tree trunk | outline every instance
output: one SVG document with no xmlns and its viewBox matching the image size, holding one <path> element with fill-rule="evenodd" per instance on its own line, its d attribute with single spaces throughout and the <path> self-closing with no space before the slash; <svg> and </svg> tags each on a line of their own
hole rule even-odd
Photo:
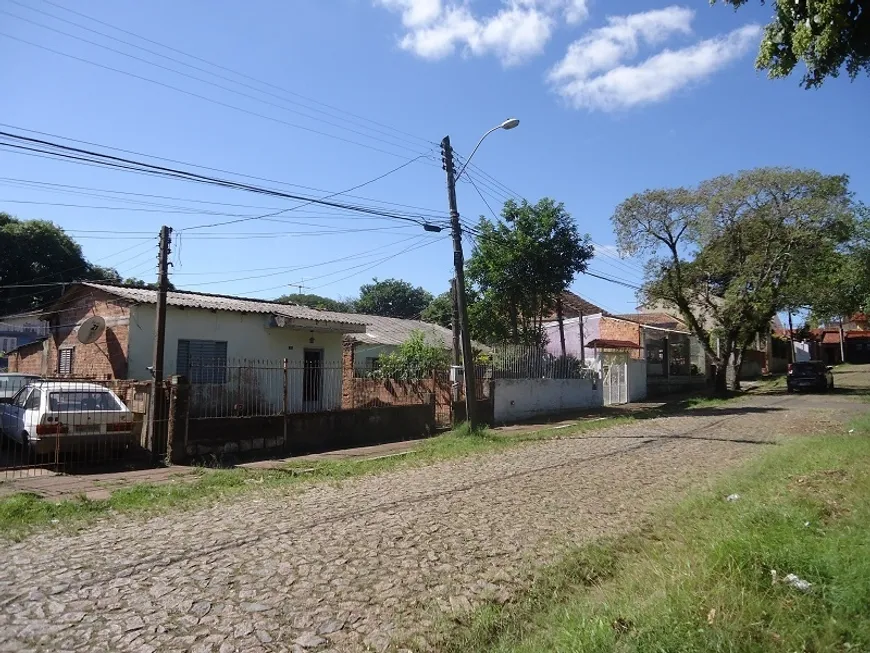
<svg viewBox="0 0 870 653">
<path fill-rule="evenodd" d="M 729 380 L 729 390 L 736 392 L 740 391 L 740 375 L 742 368 L 744 356 L 747 346 L 743 345 L 733 356 L 731 362 L 730 360 L 731 373 Z"/>
<path fill-rule="evenodd" d="M 845 345 L 844 330 L 843 319 L 844 318 L 840 317 L 839 322 L 839 333 L 840 345 L 841 359 L 841 363 L 846 363 L 846 354 Z"/>
<path fill-rule="evenodd" d="M 557 300 L 556 308 L 560 339 L 561 355 L 564 359 L 566 356 L 566 346 L 564 329 L 563 310 L 561 295 Z"/>
<path fill-rule="evenodd" d="M 716 373 L 714 377 L 714 394 L 719 395 L 723 395 L 727 394 L 728 388 L 728 365 L 726 361 L 720 359 L 716 361 Z"/>
<path fill-rule="evenodd" d="M 790 353 L 789 362 L 793 364 L 796 360 L 795 343 L 793 326 L 792 319 L 792 314 L 789 310 L 788 317 L 789 332 L 790 344 Z"/>
</svg>

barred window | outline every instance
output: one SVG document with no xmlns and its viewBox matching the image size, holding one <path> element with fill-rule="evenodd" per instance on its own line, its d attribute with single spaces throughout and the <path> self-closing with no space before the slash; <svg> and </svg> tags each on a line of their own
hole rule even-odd
<svg viewBox="0 0 870 653">
<path fill-rule="evenodd" d="M 227 341 L 187 340 L 178 339 L 176 373 L 188 378 L 189 382 L 193 384 L 225 384 L 227 377 Z"/>
</svg>

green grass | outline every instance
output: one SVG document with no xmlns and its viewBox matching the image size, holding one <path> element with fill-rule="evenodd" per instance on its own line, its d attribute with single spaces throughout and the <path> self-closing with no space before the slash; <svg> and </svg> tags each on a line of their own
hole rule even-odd
<svg viewBox="0 0 870 653">
<path fill-rule="evenodd" d="M 280 469 L 267 470 L 233 469 L 201 469 L 194 475 L 163 484 L 139 484 L 116 490 L 106 499 L 89 499 L 84 496 L 68 500 L 52 501 L 30 493 L 18 493 L 0 499 L 0 537 L 20 539 L 36 531 L 47 528 L 75 529 L 85 526 L 96 518 L 115 513 L 151 513 L 175 509 L 188 509 L 256 490 L 301 488 L 313 482 L 339 481 L 354 477 L 427 464 L 460 457 L 498 451 L 538 440 L 571 436 L 628 422 L 631 418 L 608 418 L 582 423 L 558 430 L 543 426 L 533 432 L 514 434 L 501 434 L 485 429 L 473 432 L 465 427 L 421 441 L 415 448 L 405 455 L 371 459 L 290 463 Z"/>
<path fill-rule="evenodd" d="M 870 651 L 870 437 L 870 416 L 853 424 L 856 433 L 800 439 L 774 449 L 722 483 L 716 490 L 692 498 L 661 516 L 642 532 L 576 549 L 560 561 L 543 570 L 528 591 L 507 605 L 486 604 L 460 626 L 449 629 L 437 649 L 446 653 L 500 652 L 505 653 L 692 652 L 821 652 Z M 780 580 L 791 572 L 813 583 L 808 594 L 772 579 L 772 569 Z M 725 495 L 738 493 L 741 499 L 727 503 Z"/>
</svg>

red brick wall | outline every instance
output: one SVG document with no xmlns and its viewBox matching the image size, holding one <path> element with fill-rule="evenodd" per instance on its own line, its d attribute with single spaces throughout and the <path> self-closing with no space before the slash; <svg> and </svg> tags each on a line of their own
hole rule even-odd
<svg viewBox="0 0 870 653">
<path fill-rule="evenodd" d="M 59 349 L 73 348 L 73 357 L 71 377 L 85 379 L 127 379 L 129 336 L 129 308 L 111 295 L 91 290 L 76 290 L 63 297 L 57 314 L 52 317 L 50 335 L 45 347 L 41 346 L 28 347 L 17 354 L 15 364 L 19 371 L 45 375 L 49 377 L 58 376 Z M 97 314 L 106 320 L 106 330 L 95 343 L 86 345 L 79 342 L 77 338 L 78 325 L 87 318 Z"/>
<path fill-rule="evenodd" d="M 602 316 L 599 325 L 599 338 L 605 340 L 619 340 L 633 343 L 641 347 L 643 346 L 641 325 L 631 322 L 606 317 Z M 641 359 L 644 352 L 640 349 L 630 351 L 630 357 L 634 359 Z"/>
<path fill-rule="evenodd" d="M 23 347 L 9 356 L 9 371 L 38 375 L 43 375 L 44 342 L 36 342 Z"/>
</svg>

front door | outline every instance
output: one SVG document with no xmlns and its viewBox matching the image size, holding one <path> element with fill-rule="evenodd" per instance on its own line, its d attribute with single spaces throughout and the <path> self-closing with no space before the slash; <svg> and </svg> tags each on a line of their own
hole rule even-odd
<svg viewBox="0 0 870 653">
<path fill-rule="evenodd" d="M 323 350 L 319 349 L 304 349 L 304 356 L 303 381 L 303 406 L 306 411 L 318 411 L 322 409 L 323 387 Z"/>
</svg>

